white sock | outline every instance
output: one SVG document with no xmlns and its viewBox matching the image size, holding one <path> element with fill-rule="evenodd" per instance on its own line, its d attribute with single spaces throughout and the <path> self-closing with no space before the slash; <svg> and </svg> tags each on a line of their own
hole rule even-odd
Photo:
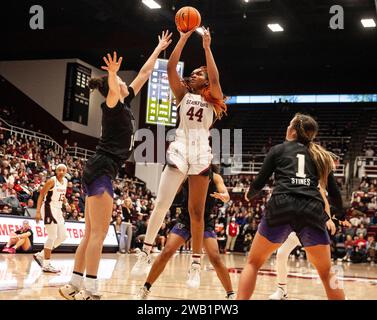
<svg viewBox="0 0 377 320">
<path fill-rule="evenodd" d="M 287 292 L 287 284 L 280 284 L 279 282 L 278 287 L 278 288 L 282 289 L 285 295 Z"/>
<path fill-rule="evenodd" d="M 143 245 L 142 251 L 143 251 L 149 255 L 153 247 L 153 246 L 148 245 L 144 244 Z"/>
<path fill-rule="evenodd" d="M 69 283 L 70 284 L 78 289 L 81 289 L 83 283 L 83 279 L 84 279 L 82 275 L 77 274 L 73 273 L 71 277 L 71 279 Z"/>
<path fill-rule="evenodd" d="M 196 264 L 200 266 L 201 264 L 201 256 L 197 254 L 192 254 L 192 264 Z"/>
<path fill-rule="evenodd" d="M 43 262 L 43 267 L 47 267 L 50 263 L 50 259 L 44 259 Z"/>
<path fill-rule="evenodd" d="M 98 283 L 97 278 L 90 278 L 86 277 L 85 280 L 85 289 L 91 293 L 92 294 L 96 294 L 98 290 Z"/>
</svg>

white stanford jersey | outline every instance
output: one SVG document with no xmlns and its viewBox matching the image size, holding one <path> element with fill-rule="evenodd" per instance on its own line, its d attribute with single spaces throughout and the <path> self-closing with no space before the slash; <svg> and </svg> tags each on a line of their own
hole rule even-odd
<svg viewBox="0 0 377 320">
<path fill-rule="evenodd" d="M 208 144 L 209 131 L 214 121 L 215 114 L 213 105 L 205 101 L 205 99 L 200 95 L 187 92 L 185 95 L 179 105 L 179 125 L 176 131 L 176 139 L 179 140 L 194 141 L 201 140 L 204 144 Z"/>
<path fill-rule="evenodd" d="M 54 181 L 54 187 L 50 190 L 48 192 L 44 200 L 45 206 L 48 206 L 61 209 L 63 205 L 63 201 L 66 193 L 67 187 L 68 182 L 66 178 L 63 178 L 63 183 L 60 183 L 56 177 L 56 176 L 51 177 Z"/>
<path fill-rule="evenodd" d="M 209 142 L 210 129 L 213 123 L 215 114 L 213 105 L 209 103 L 200 95 L 190 93 L 186 93 L 179 105 L 179 124 L 176 132 L 175 141 L 170 144 L 167 153 L 167 161 L 169 165 L 178 168 L 182 173 L 190 175 L 198 175 L 207 173 L 213 158 Z"/>
</svg>

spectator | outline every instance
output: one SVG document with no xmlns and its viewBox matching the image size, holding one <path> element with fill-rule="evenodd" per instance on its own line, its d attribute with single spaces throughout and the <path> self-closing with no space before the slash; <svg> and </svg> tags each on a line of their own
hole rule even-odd
<svg viewBox="0 0 377 320">
<path fill-rule="evenodd" d="M 244 251 L 247 256 L 250 249 L 253 238 L 253 237 L 250 233 L 246 233 L 244 236 L 244 241 L 243 243 L 244 247 Z"/>
<path fill-rule="evenodd" d="M 34 208 L 35 208 L 34 202 L 33 199 L 28 199 L 27 204 L 27 208 L 31 208 L 29 209 Z"/>
<path fill-rule="evenodd" d="M 66 197 L 67 199 L 71 198 L 71 197 L 73 193 L 73 184 L 70 180 L 67 185 Z"/>
<path fill-rule="evenodd" d="M 68 219 L 68 221 L 80 221 L 78 220 L 79 218 L 78 210 L 76 209 L 74 209 Z"/>
<path fill-rule="evenodd" d="M 79 212 L 78 215 L 78 221 L 81 222 L 85 222 L 84 212 Z"/>
<path fill-rule="evenodd" d="M 365 156 L 368 158 L 372 158 L 374 155 L 374 151 L 371 147 L 370 145 L 367 150 L 365 152 Z"/>
<path fill-rule="evenodd" d="M 363 233 L 358 233 L 357 235 L 357 239 L 355 239 L 355 247 L 359 248 L 360 249 L 365 249 L 366 247 L 366 241 L 364 237 Z"/>
<path fill-rule="evenodd" d="M 0 200 L 4 200 L 2 199 L 9 197 L 11 194 L 10 189 L 9 191 L 8 187 L 6 183 L 4 183 L 1 185 L 0 194 Z"/>
<path fill-rule="evenodd" d="M 365 225 L 361 223 L 359 227 L 356 229 L 356 233 L 357 235 L 362 234 L 364 238 L 365 238 L 367 234 L 367 229 L 363 226 Z"/>
<path fill-rule="evenodd" d="M 117 215 L 114 222 L 113 223 L 115 227 L 115 230 L 118 238 L 118 242 L 120 240 L 121 230 L 122 221 L 122 217 L 119 215 Z"/>
<path fill-rule="evenodd" d="M 351 256 L 353 252 L 354 248 L 354 242 L 351 235 L 347 235 L 346 240 L 344 244 L 345 249 L 346 251 L 346 255 L 343 260 L 350 262 L 351 260 Z"/>
<path fill-rule="evenodd" d="M 11 193 L 10 196 L 4 199 L 3 198 L 3 202 L 10 206 L 12 209 L 16 209 L 20 208 L 20 203 L 17 197 L 17 194 L 15 190 L 13 189 L 9 192 Z M 15 212 L 17 211 L 15 210 L 14 210 Z"/>
<path fill-rule="evenodd" d="M 226 249 L 226 253 L 229 253 L 229 249 L 232 253 L 233 252 L 237 237 L 239 233 L 239 225 L 235 223 L 236 219 L 233 217 L 227 227 L 226 230 L 227 239 L 226 246 L 225 251 Z"/>
<path fill-rule="evenodd" d="M 374 214 L 374 215 L 371 221 L 372 224 L 375 225 L 377 224 L 377 210 Z"/>
<path fill-rule="evenodd" d="M 75 197 L 74 202 L 76 206 L 77 203 L 78 208 L 78 212 L 84 212 L 85 210 L 85 206 L 84 201 L 80 193 L 78 191 L 76 194 L 75 192 Z"/>
<path fill-rule="evenodd" d="M 368 225 L 370 224 L 371 220 L 367 215 L 368 214 L 363 214 L 363 215 L 360 220 L 361 220 L 361 224 L 369 226 Z"/>
<path fill-rule="evenodd" d="M 8 242 L 1 252 L 5 253 L 9 253 L 14 254 L 18 249 L 22 252 L 31 252 L 33 248 L 33 233 L 29 224 L 28 220 L 24 220 L 21 228 L 15 232 L 10 234 L 10 238 Z"/>
<path fill-rule="evenodd" d="M 352 262 L 357 263 L 358 263 L 362 262 L 366 260 L 366 245 L 367 243 L 362 233 L 361 233 L 354 237 L 354 250 L 353 254 L 351 258 Z"/>
<path fill-rule="evenodd" d="M 366 246 L 367 256 L 367 261 L 373 263 L 376 261 L 376 256 L 377 244 L 373 235 L 369 235 L 368 238 Z"/>
<path fill-rule="evenodd" d="M 7 182 L 6 177 L 4 173 L 4 171 L 7 172 L 7 170 L 5 169 L 1 169 L 0 178 L 0 184 L 4 185 L 5 184 L 6 186 Z"/>
<path fill-rule="evenodd" d="M 12 209 L 12 208 L 7 205 L 4 205 L 0 210 L 0 214 L 11 214 L 13 210 Z"/>
<path fill-rule="evenodd" d="M 14 176 L 10 174 L 8 169 L 2 169 L 2 172 L 0 176 L 0 183 L 14 184 Z"/>
<path fill-rule="evenodd" d="M 78 212 L 82 211 L 79 204 L 79 199 L 75 197 L 77 196 L 72 196 L 71 199 L 72 203 L 71 201 L 71 207 L 73 206 L 76 211 L 77 209 L 77 213 Z"/>
<path fill-rule="evenodd" d="M 74 173 L 73 177 L 72 177 L 71 181 L 73 185 L 78 184 L 82 183 L 81 182 L 81 179 L 79 175 L 79 172 L 76 170 Z"/>
<path fill-rule="evenodd" d="M 6 142 L 5 137 L 4 139 L 4 134 L 2 133 L 0 133 L 0 146 L 4 145 Z"/>
<path fill-rule="evenodd" d="M 376 196 L 374 196 L 369 200 L 371 201 L 367 203 L 367 206 L 368 210 L 375 210 L 377 209 L 377 205 Z M 363 222 L 366 224 L 369 224 L 369 222 L 365 223 L 367 222 Z"/>
<path fill-rule="evenodd" d="M 127 197 L 124 201 L 122 205 L 122 213 L 124 221 L 124 222 L 131 223 L 133 215 L 134 215 L 135 211 L 133 207 L 131 198 L 129 197 Z"/>
<path fill-rule="evenodd" d="M 358 227 L 361 223 L 361 219 L 357 216 L 356 215 L 349 220 L 352 226 L 354 227 Z"/>
<path fill-rule="evenodd" d="M 361 212 L 364 213 L 368 210 L 368 208 L 365 204 L 365 202 L 360 202 L 357 209 Z M 362 200 L 366 200 L 365 198 Z M 361 219 L 360 222 L 361 224 Z M 367 199 L 369 199 L 368 197 Z"/>
<path fill-rule="evenodd" d="M 112 222 L 115 222 L 118 215 L 122 215 L 121 214 L 118 210 L 118 208 L 116 204 L 117 203 L 113 203 L 112 218 Z"/>
</svg>

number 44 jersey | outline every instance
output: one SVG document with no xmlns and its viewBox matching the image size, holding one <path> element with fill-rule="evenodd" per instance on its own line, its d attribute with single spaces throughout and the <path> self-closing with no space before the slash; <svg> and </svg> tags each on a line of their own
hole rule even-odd
<svg viewBox="0 0 377 320">
<path fill-rule="evenodd" d="M 168 164 L 177 168 L 184 174 L 193 175 L 205 174 L 209 169 L 212 159 L 212 155 L 209 142 L 210 130 L 215 118 L 215 113 L 213 105 L 207 102 L 201 95 L 189 93 L 186 93 L 179 105 L 179 124 L 176 130 L 175 141 L 170 144 L 167 153 L 167 160 Z"/>
</svg>

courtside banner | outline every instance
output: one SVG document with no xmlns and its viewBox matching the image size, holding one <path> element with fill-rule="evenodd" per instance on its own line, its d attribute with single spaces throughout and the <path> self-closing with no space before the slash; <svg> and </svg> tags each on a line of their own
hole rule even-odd
<svg viewBox="0 0 377 320">
<path fill-rule="evenodd" d="M 21 228 L 24 220 L 28 220 L 33 232 L 33 240 L 35 245 L 43 245 L 47 239 L 47 233 L 42 220 L 37 224 L 35 220 L 31 218 L 25 217 L 10 216 L 6 216 L 0 215 L 0 243 L 4 243 L 8 242 L 10 234 Z M 80 242 L 84 235 L 85 227 L 85 222 L 80 222 L 66 221 L 65 226 L 67 230 L 67 238 L 62 244 L 62 246 L 78 246 Z M 110 224 L 109 229 L 104 242 L 104 247 L 118 247 L 118 242 L 114 226 Z"/>
</svg>

